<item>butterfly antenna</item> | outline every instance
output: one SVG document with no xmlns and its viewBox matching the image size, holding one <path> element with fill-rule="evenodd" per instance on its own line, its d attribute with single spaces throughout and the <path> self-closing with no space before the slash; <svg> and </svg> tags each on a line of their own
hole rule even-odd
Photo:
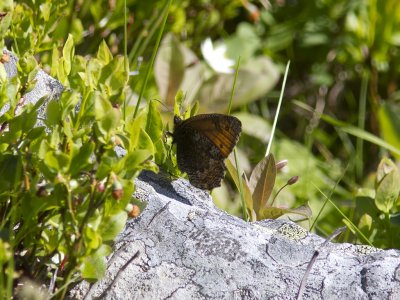
<svg viewBox="0 0 400 300">
<path fill-rule="evenodd" d="M 167 112 L 172 113 L 173 113 L 170 108 L 166 105 L 161 100 L 157 99 L 152 99 L 149 101 L 154 101 L 158 102 L 164 107 Z"/>
</svg>

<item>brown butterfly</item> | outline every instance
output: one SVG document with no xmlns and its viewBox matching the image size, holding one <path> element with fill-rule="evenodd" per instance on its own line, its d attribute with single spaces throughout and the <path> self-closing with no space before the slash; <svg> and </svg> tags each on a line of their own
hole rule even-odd
<svg viewBox="0 0 400 300">
<path fill-rule="evenodd" d="M 224 161 L 232 151 L 238 140 L 241 132 L 241 123 L 236 117 L 220 114 L 200 114 L 183 121 L 179 116 L 174 116 L 174 124 L 173 141 L 177 146 L 177 160 L 179 169 L 188 174 L 189 180 L 192 185 L 201 189 L 210 190 L 220 185 L 226 169 Z"/>
</svg>

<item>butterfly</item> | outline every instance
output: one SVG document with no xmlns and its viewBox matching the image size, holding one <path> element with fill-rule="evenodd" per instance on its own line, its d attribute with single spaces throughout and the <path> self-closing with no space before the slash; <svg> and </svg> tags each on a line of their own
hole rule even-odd
<svg viewBox="0 0 400 300">
<path fill-rule="evenodd" d="M 174 131 L 172 135 L 173 141 L 176 145 L 176 149 L 178 166 L 180 170 L 187 173 L 190 183 L 194 186 L 206 190 L 210 190 L 221 185 L 221 181 L 224 176 L 226 169 L 224 161 L 232 151 L 238 141 L 241 131 L 241 122 L 235 117 L 222 114 L 200 114 L 184 120 L 177 116 L 174 117 Z"/>
</svg>

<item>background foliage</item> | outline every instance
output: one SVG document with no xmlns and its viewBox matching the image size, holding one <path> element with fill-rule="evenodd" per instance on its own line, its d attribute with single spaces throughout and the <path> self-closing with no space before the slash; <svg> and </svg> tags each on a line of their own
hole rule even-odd
<svg viewBox="0 0 400 300">
<path fill-rule="evenodd" d="M 11 110 L 1 117 L 1 124 L 7 123 L 9 130 L 2 130 L 0 138 L 0 208 L 1 216 L 0 263 L 5 272 L 0 278 L 0 289 L 12 294 L 13 278 L 29 277 L 41 283 L 57 282 L 52 297 L 62 297 L 62 286 L 80 278 L 94 279 L 100 277 L 104 268 L 103 257 L 109 253 L 112 239 L 118 233 L 131 209 L 133 180 L 142 169 L 162 169 L 178 174 L 174 157 L 168 158 L 163 132 L 171 128 L 172 110 L 177 99 L 182 110 L 194 108 L 190 111 L 226 113 L 235 75 L 217 69 L 202 46 L 207 38 L 212 39 L 214 48 L 225 47 L 225 56 L 235 64 L 240 59 L 232 111 L 243 123 L 243 132 L 238 147 L 239 166 L 250 177 L 276 181 L 268 196 L 273 206 L 263 198 L 247 198 L 257 220 L 269 216 L 294 218 L 287 210 L 298 208 L 308 216 L 307 204 L 314 215 L 302 225 L 326 237 L 344 223 L 350 228 L 341 238 L 346 242 L 370 244 L 382 248 L 399 247 L 399 221 L 400 95 L 398 86 L 400 69 L 400 4 L 394 0 L 311 1 L 184 0 L 166 1 L 126 0 L 126 19 L 124 1 L 5 0 L 0 3 L 0 47 L 5 46 L 19 56 L 19 74 L 15 80 L 7 80 L 0 64 L 0 108 L 8 101 L 14 109 L 22 96 L 34 83 L 33 77 L 41 67 L 68 88 L 60 100 L 47 106 L 47 129 L 36 127 L 36 107 L 28 107 L 18 116 Z M 216 203 L 229 212 L 244 217 L 239 194 L 233 188 L 240 180 L 233 177 L 212 193 Z M 286 159 L 289 164 L 281 170 L 264 158 L 278 101 L 284 67 L 289 59 L 291 64 L 271 152 L 276 162 Z M 117 144 L 126 149 L 126 155 L 120 159 L 113 150 Z M 297 174 L 300 179 L 277 194 L 278 190 Z M 157 47 L 159 32 L 163 32 L 161 44 Z M 158 50 L 154 63 L 150 57 Z M 121 198 L 116 192 L 123 189 Z"/>
</svg>

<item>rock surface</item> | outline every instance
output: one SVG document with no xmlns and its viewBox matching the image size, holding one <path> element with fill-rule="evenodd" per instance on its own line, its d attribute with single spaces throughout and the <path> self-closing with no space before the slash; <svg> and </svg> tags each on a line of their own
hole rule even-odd
<svg viewBox="0 0 400 300">
<path fill-rule="evenodd" d="M 124 230 L 115 241 L 115 250 L 108 260 L 108 269 L 105 277 L 92 285 L 84 282 L 74 289 L 70 296 L 76 299 L 277 299 L 296 299 L 303 276 L 314 253 L 318 249 L 319 255 L 308 276 L 302 298 L 310 299 L 400 299 L 400 250 L 381 250 L 366 246 L 329 243 L 323 245 L 325 240 L 288 221 L 267 220 L 260 222 L 247 223 L 236 217 L 229 215 L 215 207 L 208 193 L 192 187 L 187 181 L 181 179 L 171 183 L 160 176 L 146 172 L 137 180 L 135 196 L 149 203 L 139 217 L 128 222 Z"/>
</svg>

